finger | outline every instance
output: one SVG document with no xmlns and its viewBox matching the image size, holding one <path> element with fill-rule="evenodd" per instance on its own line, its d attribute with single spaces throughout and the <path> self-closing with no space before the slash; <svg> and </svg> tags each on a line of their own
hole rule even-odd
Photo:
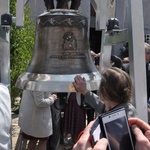
<svg viewBox="0 0 150 150">
<path fill-rule="evenodd" d="M 93 120 L 92 122 L 90 122 L 86 128 L 85 128 L 83 133 L 80 137 L 76 144 L 74 145 L 73 150 L 79 150 L 80 147 L 80 150 L 84 150 L 87 149 L 85 150 L 89 149 L 87 150 L 92 149 L 91 144 L 89 139 L 90 135 L 90 130 L 94 122 Z"/>
<path fill-rule="evenodd" d="M 74 78 L 75 82 L 79 82 L 81 78 L 82 77 L 78 75 Z"/>
<path fill-rule="evenodd" d="M 77 83 L 76 82 L 72 82 L 72 84 L 77 92 L 78 92 L 77 87 Z"/>
<path fill-rule="evenodd" d="M 80 137 L 82 138 L 89 139 L 90 133 L 91 132 L 89 132 L 94 122 L 95 121 L 91 121 L 88 125 L 84 130 L 84 132 L 82 136 Z"/>
<path fill-rule="evenodd" d="M 145 133 L 145 135 L 150 142 L 150 130 L 147 130 Z"/>
<path fill-rule="evenodd" d="M 106 150 L 107 149 L 108 141 L 106 138 L 103 138 L 99 140 L 94 147 L 94 150 Z"/>
<path fill-rule="evenodd" d="M 84 82 L 85 81 L 86 81 L 84 77 L 82 78 Z"/>
<path fill-rule="evenodd" d="M 134 123 L 135 124 L 146 131 L 146 130 L 150 130 L 150 126 L 145 122 L 144 121 L 137 118 L 129 118 L 129 120 L 128 120 L 131 127 Z"/>
<path fill-rule="evenodd" d="M 132 130 L 135 136 L 135 138 L 137 142 L 141 140 L 141 139 L 145 139 L 145 137 L 143 133 L 137 125 L 132 125 Z"/>
</svg>

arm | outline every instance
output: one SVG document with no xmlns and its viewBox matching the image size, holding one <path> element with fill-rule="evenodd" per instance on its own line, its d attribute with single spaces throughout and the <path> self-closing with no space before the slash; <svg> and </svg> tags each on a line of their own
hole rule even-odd
<svg viewBox="0 0 150 150">
<path fill-rule="evenodd" d="M 10 94 L 8 89 L 5 85 L 1 84 L 0 85 L 0 130 L 1 128 L 0 137 L 0 148 L 1 150 L 8 149 L 8 150 L 11 149 L 11 103 Z"/>
<path fill-rule="evenodd" d="M 35 102 L 38 107 L 47 107 L 53 104 L 54 102 L 57 98 L 58 97 L 54 94 L 45 96 L 45 92 L 33 91 L 33 95 L 34 99 Z"/>
<path fill-rule="evenodd" d="M 95 94 L 92 92 L 88 91 L 85 96 L 84 98 L 85 102 L 89 104 L 89 105 L 95 109 L 95 112 L 96 110 L 99 114 L 103 113 L 104 109 L 104 103 L 100 100 L 99 96 Z"/>
<path fill-rule="evenodd" d="M 85 102 L 87 103 L 95 109 L 98 113 L 102 113 L 104 109 L 104 105 L 102 101 L 100 101 L 99 97 L 95 94 L 94 93 L 87 90 L 85 78 L 83 78 L 80 76 L 76 76 L 74 79 L 74 80 L 73 84 L 77 92 L 78 92 L 82 93 L 85 97 Z"/>
</svg>

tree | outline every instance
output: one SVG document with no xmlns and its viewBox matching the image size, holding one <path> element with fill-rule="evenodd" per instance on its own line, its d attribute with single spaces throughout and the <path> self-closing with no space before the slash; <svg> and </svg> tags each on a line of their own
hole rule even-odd
<svg viewBox="0 0 150 150">
<path fill-rule="evenodd" d="M 15 87 L 16 79 L 17 81 L 18 76 L 24 72 L 28 65 L 31 58 L 33 48 L 34 44 L 35 26 L 35 21 L 31 19 L 30 14 L 31 14 L 30 9 L 31 8 L 27 5 L 25 8 L 24 13 L 24 27 L 18 27 L 14 24 L 12 25 L 12 29 L 10 32 L 10 66 L 11 70 L 10 73 L 11 87 L 11 91 L 12 105 L 14 105 L 14 102 L 15 98 L 22 95 L 22 90 L 19 89 Z M 10 12 L 14 17 L 16 13 L 15 14 L 16 8 L 15 9 L 16 1 L 17 0 L 11 0 L 10 3 Z"/>
</svg>

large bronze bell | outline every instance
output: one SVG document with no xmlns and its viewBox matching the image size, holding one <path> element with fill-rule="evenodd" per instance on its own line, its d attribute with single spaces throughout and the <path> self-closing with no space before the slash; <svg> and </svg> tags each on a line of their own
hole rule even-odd
<svg viewBox="0 0 150 150">
<path fill-rule="evenodd" d="M 53 9 L 48 12 L 46 12 L 37 17 L 37 21 L 35 43 L 32 58 L 26 70 L 23 74 L 19 76 L 16 83 L 16 87 L 23 89 L 30 90 L 41 91 L 64 92 L 76 92 L 72 84 L 76 75 L 80 75 L 85 78 L 87 82 L 87 86 L 89 90 L 97 90 L 99 86 L 100 79 L 100 75 L 94 65 L 93 61 L 91 60 L 89 43 L 87 35 L 88 27 L 87 18 L 81 14 L 77 10 L 57 9 Z"/>
</svg>

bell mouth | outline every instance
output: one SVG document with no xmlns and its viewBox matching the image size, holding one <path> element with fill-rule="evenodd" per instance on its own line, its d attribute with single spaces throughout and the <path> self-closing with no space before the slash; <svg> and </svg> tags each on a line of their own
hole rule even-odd
<svg viewBox="0 0 150 150">
<path fill-rule="evenodd" d="M 21 75 L 18 78 L 15 86 L 20 89 L 22 89 L 34 91 L 42 91 L 59 92 L 77 92 L 72 84 L 72 83 L 74 80 L 75 76 L 80 75 L 85 78 L 87 86 L 87 89 L 91 91 L 96 90 L 98 90 L 100 82 L 100 75 L 98 71 L 96 72 L 79 74 L 63 75 L 45 74 L 40 74 L 25 72 Z"/>
</svg>

